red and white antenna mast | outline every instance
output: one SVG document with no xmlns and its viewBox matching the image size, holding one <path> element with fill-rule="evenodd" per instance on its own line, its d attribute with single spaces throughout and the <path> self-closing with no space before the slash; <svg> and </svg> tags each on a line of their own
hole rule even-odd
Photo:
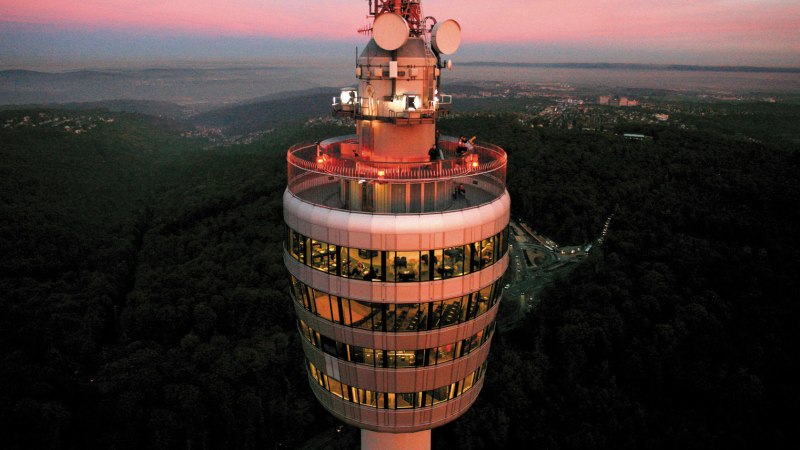
<svg viewBox="0 0 800 450">
<path fill-rule="evenodd" d="M 367 18 L 372 17 L 376 18 L 381 15 L 387 13 L 394 13 L 404 18 L 409 25 L 410 31 L 412 35 L 419 36 L 424 33 L 424 19 L 421 9 L 421 0 L 368 0 L 369 4 L 369 14 Z M 372 30 L 372 26 L 370 25 L 358 30 L 361 34 L 369 34 Z"/>
</svg>

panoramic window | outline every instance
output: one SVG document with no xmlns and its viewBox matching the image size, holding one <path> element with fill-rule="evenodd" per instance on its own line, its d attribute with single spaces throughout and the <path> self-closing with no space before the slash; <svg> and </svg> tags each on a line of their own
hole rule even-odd
<svg viewBox="0 0 800 450">
<path fill-rule="evenodd" d="M 469 338 L 437 347 L 425 349 L 407 350 L 388 350 L 367 348 L 338 342 L 326 337 L 315 331 L 303 321 L 299 319 L 299 326 L 301 333 L 310 344 L 328 354 L 345 361 L 377 368 L 386 368 L 399 369 L 439 365 L 466 356 L 477 349 L 489 339 L 495 327 L 494 322 L 484 329 Z"/>
<path fill-rule="evenodd" d="M 484 240 L 462 246 L 418 251 L 387 251 L 342 247 L 309 238 L 289 228 L 286 245 L 289 255 L 298 261 L 317 270 L 343 277 L 369 281 L 402 282 L 414 282 L 438 280 L 461 276 L 486 268 L 500 260 L 507 250 L 508 229 Z"/>
<path fill-rule="evenodd" d="M 380 332 L 413 332 L 443 328 L 472 320 L 488 312 L 500 299 L 502 292 L 500 280 L 470 294 L 440 301 L 400 304 L 374 303 L 334 296 L 307 286 L 294 277 L 291 277 L 292 293 L 296 302 L 315 315 L 334 323 L 351 327 Z"/>
<path fill-rule="evenodd" d="M 367 390 L 349 386 L 325 374 L 312 363 L 307 361 L 309 372 L 311 376 L 321 387 L 338 397 L 356 404 L 381 409 L 405 409 L 430 407 L 456 398 L 467 392 L 479 381 L 485 370 L 486 363 L 482 364 L 479 368 L 460 381 L 431 390 L 419 392 L 405 393 L 386 393 Z"/>
</svg>

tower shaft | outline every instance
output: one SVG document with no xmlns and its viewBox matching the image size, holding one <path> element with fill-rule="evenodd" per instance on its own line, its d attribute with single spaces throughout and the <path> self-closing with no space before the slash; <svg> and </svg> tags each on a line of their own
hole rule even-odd
<svg viewBox="0 0 800 450">
<path fill-rule="evenodd" d="M 502 148 L 486 143 L 464 144 L 464 140 L 438 135 L 435 122 L 449 98 L 439 91 L 443 55 L 456 51 L 460 41 L 460 26 L 453 20 L 437 23 L 429 30 L 425 29 L 419 0 L 372 0 L 369 13 L 375 17 L 371 40 L 358 58 L 355 72 L 359 86 L 343 89 L 333 102 L 333 114 L 354 118 L 357 133 L 291 147 L 288 153 L 288 185 L 284 195 L 284 219 L 288 227 L 284 258 L 291 279 L 293 303 L 301 336 L 310 386 L 319 402 L 338 419 L 362 429 L 362 449 L 430 448 L 430 430 L 460 417 L 475 401 L 482 386 L 502 290 L 500 280 L 508 265 L 508 228 L 511 200 L 505 188 L 507 157 Z"/>
</svg>

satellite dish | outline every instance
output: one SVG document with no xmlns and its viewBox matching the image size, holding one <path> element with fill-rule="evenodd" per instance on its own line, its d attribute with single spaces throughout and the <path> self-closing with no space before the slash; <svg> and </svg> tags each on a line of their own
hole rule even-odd
<svg viewBox="0 0 800 450">
<path fill-rule="evenodd" d="M 385 13 L 378 16 L 375 20 L 373 26 L 373 36 L 375 41 L 379 47 L 387 51 L 393 51 L 403 46 L 408 41 L 410 29 L 408 24 L 404 18 L 399 15 L 392 13 Z"/>
<path fill-rule="evenodd" d="M 459 24 L 455 20 L 449 19 L 435 24 L 432 30 L 432 45 L 437 52 L 441 54 L 447 55 L 455 53 L 460 46 L 461 36 L 461 29 Z"/>
</svg>

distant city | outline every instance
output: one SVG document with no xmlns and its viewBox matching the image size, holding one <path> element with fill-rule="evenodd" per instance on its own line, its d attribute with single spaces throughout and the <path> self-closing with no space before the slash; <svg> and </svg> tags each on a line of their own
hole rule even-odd
<svg viewBox="0 0 800 450">
<path fill-rule="evenodd" d="M 0 105 L 61 104 L 125 99 L 168 102 L 180 105 L 186 115 L 195 114 L 228 105 L 257 100 L 291 91 L 299 91 L 330 86 L 337 88 L 352 84 L 352 68 L 345 64 L 321 64 L 310 66 L 264 64 L 259 66 L 214 65 L 208 68 L 161 68 L 129 70 L 86 70 L 54 73 L 23 70 L 0 71 Z M 557 92 L 561 85 L 579 87 L 607 87 L 609 96 L 623 88 L 645 89 L 733 97 L 755 93 L 774 94 L 800 92 L 800 79 L 795 72 L 768 70 L 721 71 L 699 70 L 687 70 L 658 66 L 594 65 L 590 67 L 564 65 L 544 66 L 514 65 L 495 65 L 468 63 L 458 66 L 458 61 L 443 88 L 450 91 L 453 85 L 491 80 L 508 84 L 540 84 L 543 91 L 548 85 Z"/>
</svg>

